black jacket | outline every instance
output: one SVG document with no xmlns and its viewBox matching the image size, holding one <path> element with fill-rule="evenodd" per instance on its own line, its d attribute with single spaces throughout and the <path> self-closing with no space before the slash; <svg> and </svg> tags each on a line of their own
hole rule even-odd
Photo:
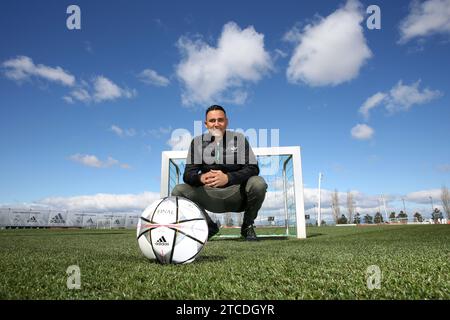
<svg viewBox="0 0 450 320">
<path fill-rule="evenodd" d="M 231 131 L 226 131 L 221 141 L 215 143 L 215 137 L 208 133 L 195 137 L 191 143 L 186 161 L 186 165 L 183 177 L 185 183 L 196 187 L 204 185 L 200 180 L 200 175 L 211 170 L 220 170 L 228 175 L 228 184 L 222 187 L 226 187 L 237 184 L 245 184 L 251 176 L 256 176 L 260 173 L 256 158 L 247 140 L 243 134 Z"/>
</svg>

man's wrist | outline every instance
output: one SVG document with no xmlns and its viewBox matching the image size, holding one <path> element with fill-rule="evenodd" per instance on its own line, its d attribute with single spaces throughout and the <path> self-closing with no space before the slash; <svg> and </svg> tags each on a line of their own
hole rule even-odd
<svg viewBox="0 0 450 320">
<path fill-rule="evenodd" d="M 195 184 L 200 186 L 205 184 L 203 183 L 201 178 L 201 174 L 197 174 L 199 175 L 194 176 Z"/>
<path fill-rule="evenodd" d="M 232 179 L 232 175 L 231 177 L 230 173 L 226 173 L 228 180 L 227 184 L 225 185 L 231 185 Z"/>
</svg>

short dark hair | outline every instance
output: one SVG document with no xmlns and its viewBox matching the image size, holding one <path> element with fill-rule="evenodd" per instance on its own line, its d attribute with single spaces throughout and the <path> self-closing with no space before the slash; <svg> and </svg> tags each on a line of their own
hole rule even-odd
<svg viewBox="0 0 450 320">
<path fill-rule="evenodd" d="M 226 117 L 226 112 L 224 108 L 222 106 L 218 105 L 213 105 L 211 106 L 206 110 L 205 117 L 206 118 L 208 113 L 211 111 L 218 110 L 223 111 Z"/>
</svg>

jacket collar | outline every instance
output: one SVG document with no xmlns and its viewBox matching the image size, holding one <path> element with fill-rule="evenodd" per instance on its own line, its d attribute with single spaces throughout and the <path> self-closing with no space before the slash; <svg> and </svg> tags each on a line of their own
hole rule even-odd
<svg viewBox="0 0 450 320">
<path fill-rule="evenodd" d="M 215 136 L 213 136 L 209 131 L 203 135 L 203 141 L 212 142 L 216 141 L 215 140 Z M 227 133 L 229 131 L 225 130 L 224 135 L 222 139 L 222 141 L 226 141 Z"/>
</svg>

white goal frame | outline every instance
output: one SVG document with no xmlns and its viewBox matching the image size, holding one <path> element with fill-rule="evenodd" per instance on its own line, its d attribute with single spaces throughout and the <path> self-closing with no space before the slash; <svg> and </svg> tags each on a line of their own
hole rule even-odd
<svg viewBox="0 0 450 320">
<path fill-rule="evenodd" d="M 288 158 L 285 162 L 284 167 L 292 156 L 293 182 L 295 207 L 296 227 L 296 238 L 306 238 L 306 229 L 304 203 L 304 195 L 300 146 L 293 146 L 291 147 L 278 147 L 252 148 L 253 151 L 256 157 L 261 156 L 288 156 Z M 187 149 L 182 151 L 162 151 L 160 195 L 163 197 L 169 196 L 169 177 L 170 163 L 175 159 L 186 159 L 188 153 Z M 284 207 L 284 211 L 286 215 L 288 215 L 285 171 L 285 166 L 283 169 Z M 182 178 L 183 172 L 179 171 L 178 166 L 176 166 L 177 170 L 177 183 L 183 183 Z"/>
</svg>

